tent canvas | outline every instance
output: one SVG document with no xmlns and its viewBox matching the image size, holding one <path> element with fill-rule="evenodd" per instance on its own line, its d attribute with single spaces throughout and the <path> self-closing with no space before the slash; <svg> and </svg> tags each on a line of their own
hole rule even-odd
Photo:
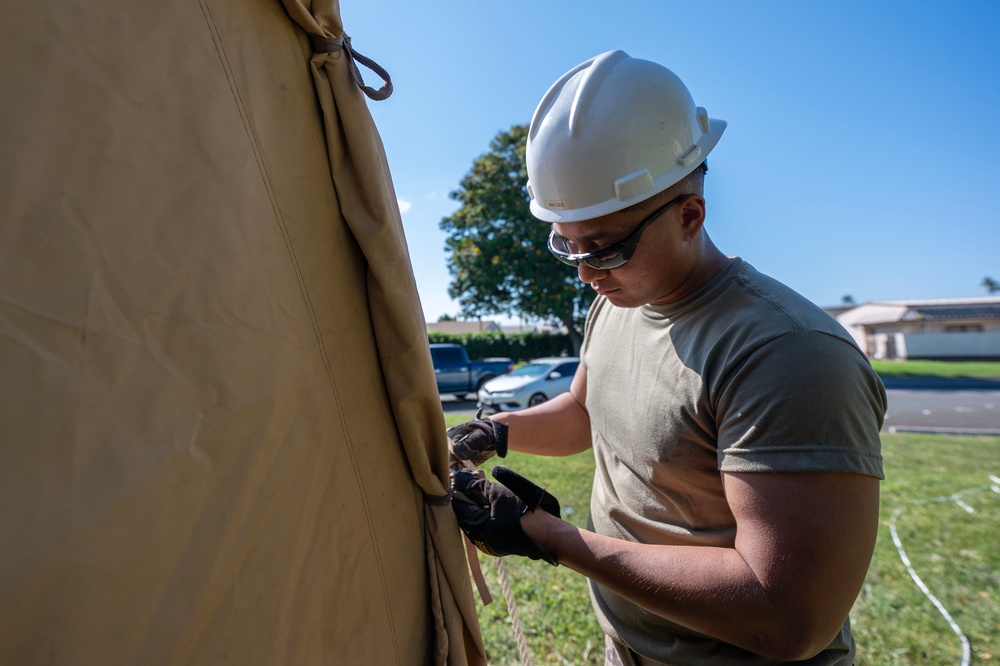
<svg viewBox="0 0 1000 666">
<path fill-rule="evenodd" d="M 12 5 L 0 28 L 0 305 L 0 544 L 0 663 L 298 663 L 446 664 L 485 663 L 460 536 L 447 503 L 447 468 L 441 407 L 436 393 L 424 326 L 384 154 L 345 49 L 337 2 L 202 0 L 184 3 L 59 0 Z"/>
</svg>

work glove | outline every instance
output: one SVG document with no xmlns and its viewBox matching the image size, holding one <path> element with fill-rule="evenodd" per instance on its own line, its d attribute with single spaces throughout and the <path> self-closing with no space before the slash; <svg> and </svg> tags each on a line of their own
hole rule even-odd
<svg viewBox="0 0 1000 666">
<path fill-rule="evenodd" d="M 498 483 L 489 482 L 480 472 L 464 469 L 453 472 L 451 482 L 453 493 L 452 505 L 461 528 L 478 549 L 492 556 L 521 555 L 537 560 L 541 559 L 553 565 L 559 564 L 553 556 L 524 532 L 519 519 L 526 513 L 540 508 L 559 518 L 560 510 L 558 500 L 542 488 L 509 469 L 497 466 L 492 473 Z"/>
<path fill-rule="evenodd" d="M 450 428 L 446 431 L 449 445 L 449 466 L 451 470 L 478 467 L 494 455 L 504 458 L 507 452 L 507 424 L 480 418 L 481 410 L 474 420 Z"/>
</svg>

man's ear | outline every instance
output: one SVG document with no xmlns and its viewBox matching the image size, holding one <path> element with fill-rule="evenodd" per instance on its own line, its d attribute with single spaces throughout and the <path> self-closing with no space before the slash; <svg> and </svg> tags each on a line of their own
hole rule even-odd
<svg viewBox="0 0 1000 666">
<path fill-rule="evenodd" d="M 692 240 L 700 233 L 706 218 L 706 203 L 704 198 L 699 195 L 693 195 L 685 198 L 681 204 L 681 208 L 682 226 L 685 240 Z"/>
</svg>

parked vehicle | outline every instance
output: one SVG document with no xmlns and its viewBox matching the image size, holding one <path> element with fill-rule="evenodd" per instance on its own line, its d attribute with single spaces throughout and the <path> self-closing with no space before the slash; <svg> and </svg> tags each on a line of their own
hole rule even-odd
<svg viewBox="0 0 1000 666">
<path fill-rule="evenodd" d="M 458 397 L 477 392 L 487 381 L 511 371 L 514 362 L 509 358 L 489 358 L 471 361 L 464 346 L 457 344 L 431 344 L 430 348 L 437 381 L 438 394 L 453 394 Z"/>
<path fill-rule="evenodd" d="M 478 407 L 500 411 L 515 411 L 539 404 L 569 390 L 574 375 L 579 364 L 579 357 L 547 357 L 533 360 L 505 375 L 486 382 L 478 391 Z"/>
</svg>

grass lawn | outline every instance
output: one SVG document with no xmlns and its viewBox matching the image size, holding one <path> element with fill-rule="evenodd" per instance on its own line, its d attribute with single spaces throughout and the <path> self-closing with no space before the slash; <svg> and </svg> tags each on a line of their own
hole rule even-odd
<svg viewBox="0 0 1000 666">
<path fill-rule="evenodd" d="M 943 616 L 911 579 L 891 538 L 890 524 L 894 522 L 900 541 L 915 571 L 968 638 L 971 645 L 971 664 L 1000 663 L 1000 492 L 989 476 L 1000 477 L 1000 437 L 966 437 L 899 433 L 882 435 L 887 478 L 882 487 L 881 526 L 876 549 L 865 585 L 851 615 L 858 647 L 858 665 L 928 664 L 954 665 L 961 662 L 962 643 Z M 602 664 L 602 635 L 591 610 L 585 580 L 570 570 L 520 558 L 506 558 L 515 598 L 535 663 L 544 664 Z M 567 458 L 549 459 L 513 453 L 503 463 L 547 487 L 560 500 L 566 520 L 583 527 L 588 511 L 594 459 L 589 452 Z M 491 665 L 520 663 L 493 559 L 480 553 L 480 560 L 496 601 L 491 606 L 479 608 L 479 618 Z M 450 416 L 449 425 L 462 420 Z"/>
<path fill-rule="evenodd" d="M 926 361 L 920 360 L 904 361 L 872 360 L 873 367 L 882 377 L 891 376 L 976 377 L 1000 377 L 1000 362 L 996 361 Z"/>
</svg>

